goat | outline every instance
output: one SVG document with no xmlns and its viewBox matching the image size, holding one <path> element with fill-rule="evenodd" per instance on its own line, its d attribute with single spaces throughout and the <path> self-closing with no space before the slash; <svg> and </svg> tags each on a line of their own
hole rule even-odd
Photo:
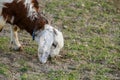
<svg viewBox="0 0 120 80">
<path fill-rule="evenodd" d="M 41 63 L 46 63 L 47 60 L 49 56 L 53 57 L 59 55 L 59 53 L 61 49 L 64 45 L 64 41 L 62 32 L 61 32 L 55 28 L 51 26 L 48 22 L 48 21 L 45 17 L 40 14 L 39 4 L 37 0 L 0 0 L 0 32 L 5 24 L 10 24 L 11 34 L 11 45 L 14 45 L 13 49 L 14 48 L 16 50 L 20 50 L 22 46 L 19 41 L 18 36 L 18 29 L 25 30 L 32 36 L 33 40 L 35 40 L 38 44 L 38 56 Z"/>
</svg>

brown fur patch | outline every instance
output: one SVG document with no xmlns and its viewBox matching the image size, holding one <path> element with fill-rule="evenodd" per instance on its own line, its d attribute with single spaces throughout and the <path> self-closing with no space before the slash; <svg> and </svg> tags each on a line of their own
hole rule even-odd
<svg viewBox="0 0 120 80">
<path fill-rule="evenodd" d="M 3 16 L 6 21 L 7 19 L 7 22 L 13 25 L 17 25 L 20 29 L 23 29 L 30 33 L 32 36 L 33 31 L 36 30 L 43 29 L 45 24 L 48 24 L 47 18 L 46 20 L 42 15 L 39 14 L 41 12 L 37 12 L 39 11 L 39 6 L 37 0 L 32 0 L 32 4 L 35 6 L 33 6 L 38 14 L 38 17 L 39 18 L 37 18 L 33 20 L 29 19 L 31 18 L 27 16 L 28 14 L 27 8 L 26 8 L 24 4 L 24 0 L 19 1 L 21 2 L 16 2 L 19 0 L 15 0 L 11 3 L 5 3 L 4 6 L 7 6 L 3 8 L 2 15 Z M 14 18 L 13 23 L 10 22 L 12 18 L 13 16 Z"/>
</svg>

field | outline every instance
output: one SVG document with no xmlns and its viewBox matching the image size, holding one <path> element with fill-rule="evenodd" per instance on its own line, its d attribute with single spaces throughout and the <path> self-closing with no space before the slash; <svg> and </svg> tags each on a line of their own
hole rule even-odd
<svg viewBox="0 0 120 80">
<path fill-rule="evenodd" d="M 10 33 L 9 26 L 4 27 L 4 29 L 0 34 L 0 80 L 120 80 L 120 8 L 117 7 L 115 3 L 114 3 L 109 0 L 40 0 L 40 6 L 47 17 L 50 20 L 51 24 L 63 32 L 64 36 L 65 42 L 64 48 L 62 49 L 60 53 L 63 57 L 58 57 L 48 61 L 46 64 L 41 64 L 38 59 L 37 54 L 37 44 L 33 41 L 31 36 L 26 32 L 24 31 L 20 31 L 19 34 L 20 41 L 23 46 L 23 51 L 18 52 L 10 49 L 9 42 L 10 44 Z"/>
</svg>

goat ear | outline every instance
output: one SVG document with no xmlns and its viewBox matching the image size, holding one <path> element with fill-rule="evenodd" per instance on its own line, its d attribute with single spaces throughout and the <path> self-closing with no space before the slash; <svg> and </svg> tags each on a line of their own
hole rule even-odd
<svg viewBox="0 0 120 80">
<path fill-rule="evenodd" d="M 58 35 L 57 31 L 54 29 L 53 28 L 53 32 L 56 34 L 54 35 Z"/>
</svg>

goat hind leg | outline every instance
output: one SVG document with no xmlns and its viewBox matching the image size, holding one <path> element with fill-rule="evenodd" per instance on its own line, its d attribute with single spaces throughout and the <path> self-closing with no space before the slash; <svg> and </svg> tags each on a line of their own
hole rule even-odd
<svg viewBox="0 0 120 80">
<path fill-rule="evenodd" d="M 3 17 L 4 16 L 0 16 L 0 32 L 1 32 L 3 28 L 6 23 L 6 22 Z"/>
</svg>

